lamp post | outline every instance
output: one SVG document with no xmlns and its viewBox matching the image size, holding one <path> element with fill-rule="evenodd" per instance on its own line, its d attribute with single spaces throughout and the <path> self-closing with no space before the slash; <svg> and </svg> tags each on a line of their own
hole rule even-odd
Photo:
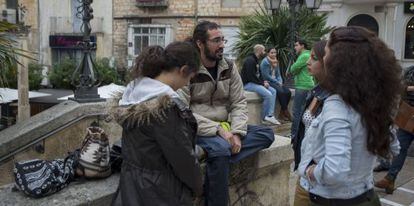
<svg viewBox="0 0 414 206">
<path fill-rule="evenodd" d="M 79 0 L 77 1 L 82 4 L 77 8 L 77 17 L 82 19 L 81 32 L 83 32 L 83 38 L 82 42 L 79 42 L 78 45 L 83 51 L 82 59 L 80 63 L 72 75 L 72 79 L 71 84 L 76 87 L 74 94 L 74 98 L 69 98 L 80 103 L 106 101 L 100 97 L 98 93 L 97 87 L 99 83 L 97 77 L 98 74 L 93 71 L 95 67 L 92 58 L 91 53 L 96 47 L 95 43 L 91 42 L 90 37 L 91 31 L 90 20 L 93 19 L 93 10 L 91 6 L 92 0 Z"/>
</svg>

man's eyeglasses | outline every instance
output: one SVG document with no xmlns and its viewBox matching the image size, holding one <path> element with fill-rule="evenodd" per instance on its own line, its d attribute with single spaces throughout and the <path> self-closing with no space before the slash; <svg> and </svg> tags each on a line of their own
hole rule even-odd
<svg viewBox="0 0 414 206">
<path fill-rule="evenodd" d="M 228 40 L 224 39 L 224 37 L 218 37 L 213 39 L 209 39 L 207 40 L 215 44 L 222 44 L 220 43 L 226 44 Z"/>
</svg>

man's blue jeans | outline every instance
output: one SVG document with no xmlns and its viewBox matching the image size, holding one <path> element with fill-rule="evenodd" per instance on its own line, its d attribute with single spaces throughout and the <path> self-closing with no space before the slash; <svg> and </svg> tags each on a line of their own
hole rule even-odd
<svg viewBox="0 0 414 206">
<path fill-rule="evenodd" d="M 394 180 L 395 180 L 398 174 L 401 170 L 404 164 L 405 160 L 407 156 L 407 152 L 410 146 L 414 139 L 414 134 L 413 134 L 401 129 L 400 128 L 397 132 L 397 137 L 400 143 L 400 147 L 401 147 L 399 155 L 394 157 L 388 172 L 387 176 Z"/>
<path fill-rule="evenodd" d="M 253 83 L 248 83 L 244 85 L 244 89 L 247 91 L 255 92 L 260 95 L 263 99 L 262 111 L 261 115 L 262 119 L 263 120 L 265 116 L 273 116 L 275 111 L 276 94 L 276 90 L 272 87 L 270 86 L 267 88 L 262 85 L 257 84 Z"/>
<path fill-rule="evenodd" d="M 292 111 L 293 115 L 293 119 L 291 127 L 291 139 L 297 133 L 299 125 L 300 122 L 302 117 L 301 116 L 303 110 L 306 102 L 306 98 L 309 90 L 295 89 L 295 93 Z"/>
<path fill-rule="evenodd" d="M 206 163 L 207 163 L 204 186 L 205 206 L 228 206 L 228 185 L 229 169 L 230 163 L 236 163 L 245 158 L 252 155 L 261 150 L 270 146 L 274 140 L 274 134 L 272 129 L 264 126 L 248 125 L 247 134 L 242 140 L 242 145 L 241 150 L 238 154 L 232 155 L 231 152 L 231 144 L 219 136 L 213 136 L 207 137 L 203 136 L 199 136 L 196 143 L 203 148 L 207 153 L 207 158 Z"/>
</svg>

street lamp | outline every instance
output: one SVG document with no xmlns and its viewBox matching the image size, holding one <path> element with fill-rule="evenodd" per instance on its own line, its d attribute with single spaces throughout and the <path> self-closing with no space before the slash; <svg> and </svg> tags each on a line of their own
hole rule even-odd
<svg viewBox="0 0 414 206">
<path fill-rule="evenodd" d="M 74 98 L 69 98 L 80 103 L 105 101 L 105 99 L 100 98 L 97 88 L 98 84 L 99 84 L 97 76 L 94 71 L 94 64 L 92 60 L 91 52 L 96 48 L 96 44 L 90 41 L 90 37 L 91 31 L 90 20 L 93 19 L 93 10 L 91 6 L 92 0 L 77 0 L 81 5 L 77 9 L 77 17 L 82 19 L 81 32 L 83 32 L 83 38 L 82 42 L 79 42 L 78 45 L 83 51 L 82 59 L 80 63 L 72 75 L 72 79 L 71 84 L 76 87 L 74 94 Z"/>
<path fill-rule="evenodd" d="M 279 9 L 281 2 L 281 0 L 265 0 L 265 8 L 267 8 L 267 9 L 272 11 L 272 14 L 275 14 L 275 12 L 278 8 Z"/>
<path fill-rule="evenodd" d="M 311 10 L 315 9 L 318 9 L 320 6 L 322 2 L 322 0 L 306 0 L 306 5 L 308 9 L 313 9 Z"/>
</svg>

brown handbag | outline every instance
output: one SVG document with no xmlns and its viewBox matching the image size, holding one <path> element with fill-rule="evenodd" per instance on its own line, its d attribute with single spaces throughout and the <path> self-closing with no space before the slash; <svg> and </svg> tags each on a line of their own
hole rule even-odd
<svg viewBox="0 0 414 206">
<path fill-rule="evenodd" d="M 414 107 L 413 107 L 404 101 L 401 101 L 400 104 L 398 112 L 394 120 L 394 122 L 399 128 L 409 132 L 414 133 Z"/>
</svg>

